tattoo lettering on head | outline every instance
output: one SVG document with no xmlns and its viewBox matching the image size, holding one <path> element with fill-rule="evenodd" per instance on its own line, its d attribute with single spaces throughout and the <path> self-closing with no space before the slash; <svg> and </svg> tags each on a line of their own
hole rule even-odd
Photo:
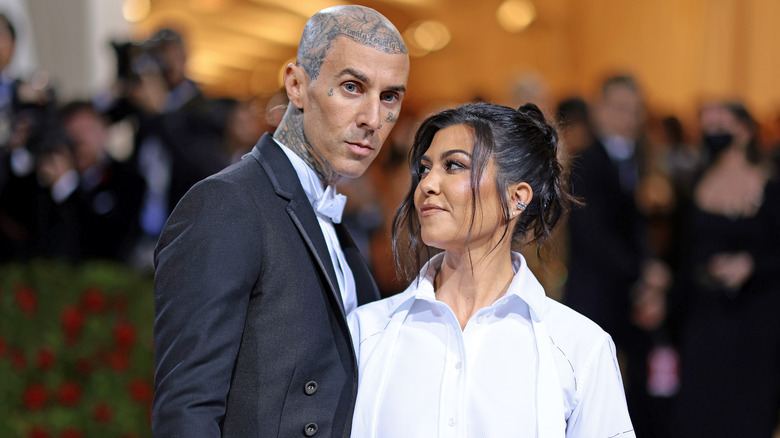
<svg viewBox="0 0 780 438">
<path fill-rule="evenodd" d="M 397 122 L 398 118 L 398 116 L 392 112 L 388 112 L 385 122 L 393 123 Z"/>
<path fill-rule="evenodd" d="M 398 31 L 390 21 L 373 9 L 355 5 L 331 7 L 315 14 L 306 24 L 299 45 L 297 55 L 297 62 L 309 75 L 312 80 L 316 80 L 319 74 L 322 63 L 332 42 L 339 36 L 346 36 L 361 44 L 389 54 L 408 54 L 407 49 Z"/>
<path fill-rule="evenodd" d="M 303 111 L 297 108 L 293 105 L 289 105 L 284 117 L 284 122 L 280 124 L 273 137 L 294 152 L 306 162 L 315 172 L 323 183 L 330 185 L 334 185 L 339 181 L 340 177 L 331 167 L 316 151 L 306 137 L 303 128 Z"/>
<path fill-rule="evenodd" d="M 331 97 L 332 97 L 334 93 L 334 89 L 332 88 L 331 88 L 328 93 L 328 96 Z"/>
</svg>

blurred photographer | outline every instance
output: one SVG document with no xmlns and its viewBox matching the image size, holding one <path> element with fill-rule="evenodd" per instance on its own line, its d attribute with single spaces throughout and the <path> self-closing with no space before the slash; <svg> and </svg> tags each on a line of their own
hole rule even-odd
<svg viewBox="0 0 780 438">
<path fill-rule="evenodd" d="M 230 163 L 230 154 L 222 145 L 227 116 L 222 106 L 205 97 L 196 83 L 186 76 L 187 53 L 184 40 L 180 34 L 170 29 L 162 29 L 142 43 L 113 43 L 117 57 L 117 84 L 115 88 L 116 100 L 107 113 L 113 121 L 131 116 L 136 122 L 135 145 L 132 159 L 145 179 L 147 187 L 140 216 L 141 224 L 151 247 L 156 240 L 168 214 L 188 189 L 196 182 L 222 169 Z"/>
<path fill-rule="evenodd" d="M 40 189 L 35 169 L 39 154 L 47 148 L 42 140 L 46 130 L 45 121 L 50 117 L 54 107 L 54 99 L 53 92 L 44 86 L 35 87 L 19 78 L 12 77 L 7 69 L 13 57 L 16 44 L 16 30 L 6 15 L 0 13 L 0 261 L 22 259 L 33 255 L 36 247 L 37 219 L 38 213 L 37 194 Z"/>
</svg>

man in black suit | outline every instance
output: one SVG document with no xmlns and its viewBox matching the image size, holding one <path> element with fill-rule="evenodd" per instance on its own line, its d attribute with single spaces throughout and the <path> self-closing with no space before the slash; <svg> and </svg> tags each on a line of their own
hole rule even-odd
<svg viewBox="0 0 780 438">
<path fill-rule="evenodd" d="M 638 84 L 631 76 L 618 75 L 606 79 L 602 85 L 601 94 L 595 108 L 597 139 L 576 156 L 572 163 L 571 176 L 572 192 L 585 202 L 584 207 L 573 209 L 569 217 L 570 239 L 569 268 L 564 299 L 569 306 L 592 319 L 612 336 L 624 360 L 623 364 L 626 371 L 627 397 L 638 436 L 646 436 L 647 397 L 646 384 L 648 354 L 652 344 L 651 332 L 659 327 L 663 319 L 664 296 L 670 275 L 665 265 L 653 257 L 648 241 L 646 220 L 637 206 L 636 193 L 642 168 L 642 147 L 644 105 Z"/>
<path fill-rule="evenodd" d="M 340 221 L 343 198 L 335 192 L 335 184 L 343 177 L 359 177 L 374 159 L 398 117 L 410 67 L 407 50 L 396 28 L 378 12 L 360 5 L 328 8 L 312 16 L 304 29 L 295 63 L 286 66 L 284 81 L 290 104 L 273 137 L 266 134 L 243 160 L 195 185 L 180 201 L 165 226 L 155 253 L 155 394 L 151 424 L 156 437 L 187 437 L 348 436 L 357 386 L 356 362 L 344 315 L 356 306 L 380 297 L 364 261 Z"/>
</svg>

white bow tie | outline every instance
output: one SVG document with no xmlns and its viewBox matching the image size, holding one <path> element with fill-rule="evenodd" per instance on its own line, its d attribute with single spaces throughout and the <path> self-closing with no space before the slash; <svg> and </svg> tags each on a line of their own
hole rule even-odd
<svg viewBox="0 0 780 438">
<path fill-rule="evenodd" d="M 340 223 L 342 218 L 343 211 L 347 200 L 347 197 L 341 194 L 337 193 L 334 187 L 329 185 L 320 197 L 314 204 L 314 209 L 318 212 L 328 217 L 330 217 L 333 223 Z"/>
</svg>

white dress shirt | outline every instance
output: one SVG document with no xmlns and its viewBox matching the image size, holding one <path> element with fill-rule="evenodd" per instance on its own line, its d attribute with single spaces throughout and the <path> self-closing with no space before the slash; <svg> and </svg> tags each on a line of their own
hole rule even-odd
<svg viewBox="0 0 780 438">
<path fill-rule="evenodd" d="M 312 168 L 290 149 L 274 139 L 287 156 L 294 168 L 305 192 L 314 209 L 319 224 L 326 242 L 336 276 L 344 307 L 347 314 L 357 307 L 356 285 L 351 269 L 346 261 L 331 218 L 317 210 L 316 205 L 323 196 L 344 196 L 337 195 L 334 187 L 328 187 L 327 192 L 319 178 Z"/>
<path fill-rule="evenodd" d="M 609 335 L 587 318 L 546 296 L 542 287 L 530 271 L 522 255 L 513 252 L 515 275 L 506 294 L 491 305 L 476 312 L 462 331 L 454 312 L 445 304 L 436 300 L 432 281 L 441 264 L 443 253 L 431 259 L 407 290 L 395 296 L 362 306 L 348 316 L 359 365 L 359 386 L 352 431 L 352 437 L 562 437 L 607 438 L 635 436 L 627 408 L 613 343 Z"/>
</svg>

